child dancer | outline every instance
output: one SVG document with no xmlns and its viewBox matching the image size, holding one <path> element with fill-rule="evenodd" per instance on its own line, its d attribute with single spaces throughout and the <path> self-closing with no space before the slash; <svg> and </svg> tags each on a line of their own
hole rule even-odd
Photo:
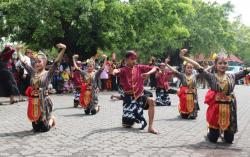
<svg viewBox="0 0 250 157">
<path fill-rule="evenodd" d="M 119 74 L 121 89 L 122 87 L 124 92 L 123 101 L 123 125 L 126 126 L 130 126 L 134 124 L 134 122 L 138 122 L 142 124 L 141 130 L 145 128 L 147 124 L 143 116 L 143 110 L 141 109 L 148 110 L 149 121 L 148 132 L 150 133 L 157 134 L 158 132 L 157 130 L 153 128 L 153 123 L 155 111 L 155 103 L 153 99 L 152 98 L 152 93 L 146 92 L 145 93 L 144 86 L 144 79 L 148 78 L 150 75 L 156 72 L 157 68 L 145 65 L 136 65 L 137 56 L 136 52 L 132 51 L 128 51 L 125 56 L 126 62 L 126 66 L 118 69 L 113 69 L 113 74 Z"/>
<path fill-rule="evenodd" d="M 66 48 L 67 47 L 63 44 L 56 44 L 57 48 L 61 49 L 60 53 L 59 54 L 55 60 L 51 68 L 47 72 L 45 69 L 47 62 L 47 58 L 45 54 L 41 52 L 39 52 L 35 60 L 35 64 L 34 68 L 28 65 L 25 61 L 22 54 L 19 51 L 21 47 L 17 47 L 18 56 L 24 67 L 30 75 L 31 77 L 31 86 L 26 90 L 26 94 L 29 98 L 28 111 L 28 118 L 31 120 L 34 131 L 43 131 L 41 132 L 49 131 L 51 127 L 55 126 L 55 118 L 52 114 L 52 109 L 53 105 L 51 100 L 49 96 L 48 95 L 48 85 L 49 85 L 57 67 L 59 62 L 61 61 L 65 52 Z"/>
<path fill-rule="evenodd" d="M 81 89 L 80 99 L 80 103 L 83 108 L 84 108 L 85 112 L 85 114 L 89 114 L 91 113 L 93 115 L 99 112 L 100 108 L 100 107 L 98 104 L 98 95 L 99 91 L 98 84 L 98 80 L 102 71 L 103 71 L 104 67 L 106 63 L 107 57 L 106 55 L 102 55 L 105 60 L 102 68 L 98 70 L 95 70 L 95 61 L 92 59 L 87 60 L 87 70 L 85 71 L 81 69 L 81 68 L 77 66 L 76 61 L 79 56 L 78 55 L 74 55 L 73 58 L 73 62 L 76 69 L 76 70 L 80 71 L 81 76 L 83 77 L 83 81 Z"/>
<path fill-rule="evenodd" d="M 159 69 L 156 73 L 156 105 L 159 106 L 171 106 L 171 103 L 168 90 L 169 90 L 169 86 L 168 81 L 172 75 L 174 73 L 167 68 L 166 69 L 166 64 L 169 60 L 170 59 L 166 59 L 165 62 L 160 64 Z"/>
<path fill-rule="evenodd" d="M 245 68 L 244 70 L 234 74 L 227 74 L 226 71 L 228 67 L 227 57 L 221 55 L 217 56 L 214 63 L 215 73 L 213 74 L 208 72 L 201 66 L 196 62 L 189 58 L 184 56 L 188 51 L 185 49 L 181 51 L 180 56 L 182 58 L 188 62 L 194 65 L 206 80 L 208 82 L 210 89 L 207 93 L 205 100 L 205 103 L 208 104 L 207 114 L 206 116 L 208 127 L 208 132 L 207 137 L 210 142 L 216 142 L 220 136 L 226 143 L 232 143 L 234 139 L 234 135 L 237 131 L 237 109 L 236 98 L 233 92 L 235 86 L 235 82 L 247 75 L 250 71 L 250 68 Z"/>
<path fill-rule="evenodd" d="M 81 90 L 82 80 L 81 76 L 80 71 L 74 68 L 73 69 L 72 77 L 74 92 L 73 90 L 74 96 L 74 105 L 73 105 L 75 108 L 78 107 L 78 106 L 80 103 L 79 99 L 80 97 Z M 81 63 L 82 62 L 78 61 L 76 63 L 79 68 L 81 68 Z"/>
<path fill-rule="evenodd" d="M 196 81 L 196 74 L 193 74 L 193 65 L 189 63 L 185 64 L 184 67 L 184 73 L 182 73 L 178 71 L 166 63 L 166 66 L 175 73 L 176 76 L 180 79 L 181 83 L 178 94 L 179 100 L 179 107 L 178 105 L 180 116 L 184 119 L 196 119 L 196 118 L 198 114 L 199 107 L 197 94 Z"/>
</svg>

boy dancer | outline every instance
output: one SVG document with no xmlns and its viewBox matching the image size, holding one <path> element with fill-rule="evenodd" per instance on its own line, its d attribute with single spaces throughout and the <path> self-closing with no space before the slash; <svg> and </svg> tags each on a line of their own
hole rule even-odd
<svg viewBox="0 0 250 157">
<path fill-rule="evenodd" d="M 120 84 L 123 89 L 124 93 L 124 100 L 123 98 L 124 104 L 123 102 L 124 107 L 127 106 L 136 104 L 137 108 L 139 106 L 138 110 L 148 110 L 149 122 L 148 131 L 149 133 L 158 134 L 157 130 L 153 128 L 153 123 L 155 111 L 155 103 L 152 97 L 151 98 L 152 94 L 144 91 L 144 80 L 157 71 L 157 69 L 158 68 L 145 65 L 136 65 L 137 57 L 137 55 L 135 51 L 128 51 L 125 56 L 126 62 L 126 66 L 119 69 L 115 69 L 113 70 L 113 74 L 118 74 L 120 78 Z M 132 118 L 134 118 L 134 122 L 143 122 L 142 124 L 142 128 L 141 129 L 145 128 L 147 124 L 144 122 L 143 117 L 142 112 L 138 111 L 138 113 L 141 115 L 135 114 Z M 123 124 L 126 123 L 125 118 L 128 120 L 130 117 L 130 121 L 132 116 L 127 115 L 129 110 L 132 108 L 127 108 L 124 110 L 123 108 Z M 133 108 L 136 106 L 131 106 Z"/>
</svg>

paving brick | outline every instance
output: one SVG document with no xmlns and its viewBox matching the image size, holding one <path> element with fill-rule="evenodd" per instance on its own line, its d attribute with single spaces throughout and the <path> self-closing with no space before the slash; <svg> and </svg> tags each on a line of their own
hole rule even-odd
<svg viewBox="0 0 250 157">
<path fill-rule="evenodd" d="M 199 117 L 195 120 L 191 121 L 179 119 L 177 106 L 178 104 L 178 99 L 176 95 L 171 95 L 172 106 L 168 107 L 156 107 L 155 127 L 160 131 L 160 135 L 147 134 L 146 129 L 143 131 L 138 131 L 138 124 L 131 129 L 125 129 L 121 127 L 122 105 L 122 101 L 110 101 L 110 95 L 115 93 L 109 92 L 100 94 L 101 112 L 94 116 L 86 116 L 81 108 L 73 108 L 73 95 L 55 95 L 51 96 L 54 103 L 54 112 L 57 122 L 57 127 L 46 133 L 42 133 L 36 134 L 32 132 L 31 124 L 28 120 L 26 114 L 27 106 L 26 102 L 13 105 L 6 105 L 0 106 L 0 122 L 1 126 L 0 131 L 0 156 L 10 156 L 14 157 L 18 156 L 38 156 L 42 157 L 53 156 L 66 156 L 70 157 L 95 156 L 144 156 L 162 156 L 166 157 L 171 156 L 209 157 L 240 156 L 250 156 L 250 140 L 249 136 L 250 128 L 250 103 L 248 99 L 250 92 L 250 88 L 243 86 L 237 86 L 235 91 L 238 99 L 238 118 L 239 132 L 236 134 L 234 144 L 230 145 L 226 145 L 221 142 L 214 144 L 209 143 L 203 138 L 206 134 L 206 123 L 205 118 L 207 106 L 203 104 L 205 94 L 206 90 L 199 90 L 199 96 L 200 108 Z M 6 100 L 0 97 L 0 102 Z M 146 111 L 145 118 L 148 119 Z"/>
</svg>

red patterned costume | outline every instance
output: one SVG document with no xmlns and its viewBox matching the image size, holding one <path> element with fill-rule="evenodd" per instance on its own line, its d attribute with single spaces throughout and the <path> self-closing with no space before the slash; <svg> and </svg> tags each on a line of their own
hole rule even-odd
<svg viewBox="0 0 250 157">
<path fill-rule="evenodd" d="M 207 120 L 209 132 L 208 133 L 208 139 L 212 142 L 217 142 L 217 141 L 219 137 L 223 132 L 224 136 L 223 139 L 228 143 L 232 143 L 234 139 L 234 135 L 237 131 L 238 130 L 237 123 L 237 106 L 236 99 L 233 93 L 235 85 L 235 82 L 247 75 L 249 73 L 245 70 L 234 74 L 226 74 L 224 78 L 220 78 L 217 74 L 213 74 L 203 70 L 198 70 L 207 81 L 209 85 L 210 89 L 206 94 L 205 103 L 209 105 L 208 106 L 206 118 Z"/>
<path fill-rule="evenodd" d="M 181 87 L 179 89 L 178 95 L 180 103 L 179 104 L 179 111 L 182 118 L 188 118 L 193 119 L 197 117 L 197 115 L 199 108 L 197 95 L 196 82 L 196 75 L 193 75 L 189 76 L 189 77 L 182 73 L 176 73 L 176 76 L 180 79 L 181 83 Z"/>
<path fill-rule="evenodd" d="M 120 70 L 119 75 L 120 81 L 120 85 L 121 85 L 123 89 L 126 94 L 131 94 L 134 96 L 135 100 L 139 98 L 139 97 L 143 95 L 144 89 L 144 81 L 141 75 L 151 70 L 153 67 L 145 65 L 135 65 L 135 66 L 131 68 L 126 66 L 119 69 Z"/>
</svg>

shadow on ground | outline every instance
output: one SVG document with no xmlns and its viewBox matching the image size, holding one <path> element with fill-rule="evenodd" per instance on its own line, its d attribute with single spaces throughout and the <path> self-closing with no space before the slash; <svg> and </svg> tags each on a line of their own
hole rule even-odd
<svg viewBox="0 0 250 157">
<path fill-rule="evenodd" d="M 96 134 L 102 133 L 115 132 L 120 132 L 124 133 L 128 132 L 136 134 L 148 133 L 146 132 L 141 132 L 138 128 L 134 128 L 118 127 L 113 127 L 115 128 L 100 129 L 91 131 L 91 132 L 87 134 L 80 138 L 83 139 L 84 139 Z"/>
<path fill-rule="evenodd" d="M 34 133 L 33 130 L 28 130 L 24 131 L 14 132 L 6 133 L 2 133 L 1 132 L 0 137 L 20 137 L 20 138 L 28 136 L 32 136 L 37 134 L 39 133 Z"/>
<path fill-rule="evenodd" d="M 191 122 L 195 120 L 196 119 L 184 119 L 179 116 L 176 117 L 167 119 L 159 119 L 154 121 L 180 121 Z"/>
</svg>

